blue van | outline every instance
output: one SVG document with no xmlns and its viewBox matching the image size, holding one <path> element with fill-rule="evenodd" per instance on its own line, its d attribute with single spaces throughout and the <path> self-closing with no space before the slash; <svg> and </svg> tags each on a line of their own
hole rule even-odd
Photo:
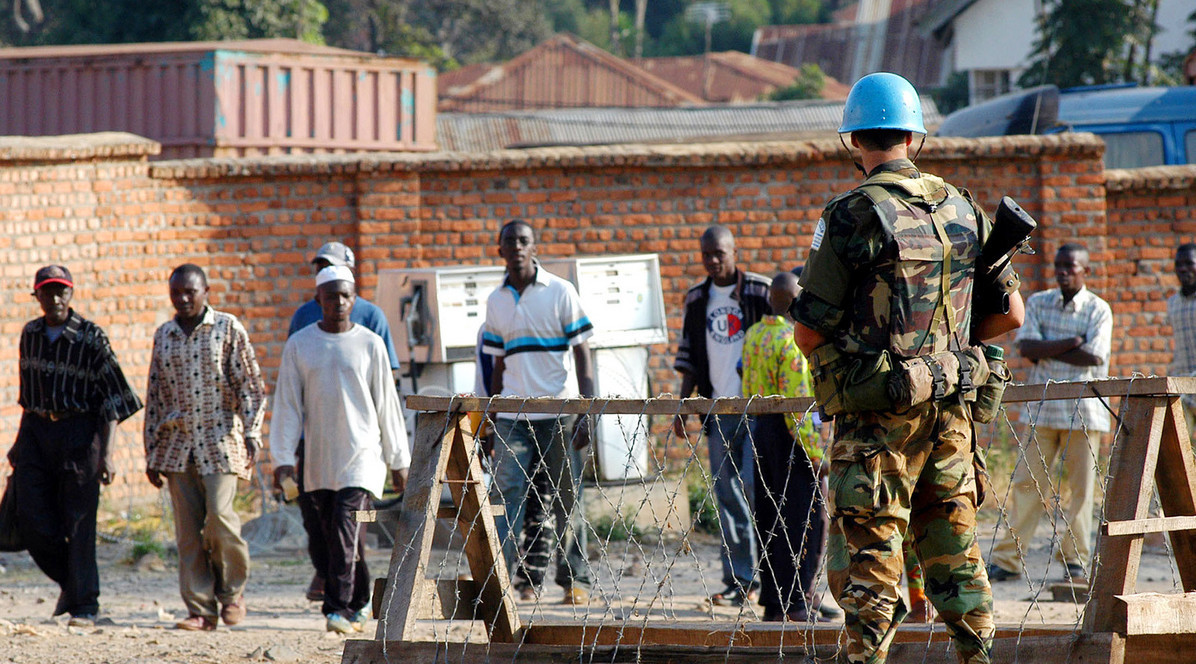
<svg viewBox="0 0 1196 664">
<path fill-rule="evenodd" d="M 936 132 L 938 136 L 968 137 L 1023 134 L 1048 134 L 1069 131 L 1092 132 L 1101 137 L 1107 145 L 1104 161 L 1107 168 L 1134 168 L 1152 166 L 1196 163 L 1196 87 L 1141 87 L 1129 85 L 1091 86 L 1060 90 L 1050 85 L 1018 91 L 955 112 L 947 116 Z"/>
</svg>

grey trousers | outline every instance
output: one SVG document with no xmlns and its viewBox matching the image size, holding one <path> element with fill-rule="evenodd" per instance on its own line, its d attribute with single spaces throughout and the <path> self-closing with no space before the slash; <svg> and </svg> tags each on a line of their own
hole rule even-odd
<svg viewBox="0 0 1196 664">
<path fill-rule="evenodd" d="M 184 472 L 166 474 L 175 516 L 176 537 L 179 554 L 179 579 L 181 595 L 189 614 L 213 618 L 219 615 L 217 603 L 226 604 L 235 602 L 243 593 L 249 575 L 249 554 L 247 545 L 241 535 L 241 523 L 233 507 L 238 478 L 231 474 L 212 474 L 200 476 L 193 464 Z"/>
</svg>

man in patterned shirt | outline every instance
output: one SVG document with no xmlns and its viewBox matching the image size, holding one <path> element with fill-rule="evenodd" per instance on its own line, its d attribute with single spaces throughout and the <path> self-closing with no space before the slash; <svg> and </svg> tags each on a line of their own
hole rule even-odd
<svg viewBox="0 0 1196 664">
<path fill-rule="evenodd" d="M 1196 244 L 1183 244 L 1177 249 L 1174 268 L 1181 289 L 1167 300 L 1167 319 L 1172 329 L 1173 337 L 1173 358 L 1168 371 L 1171 376 L 1196 376 Z M 1182 397 L 1183 411 L 1190 437 L 1196 443 L 1196 395 L 1189 394 Z"/>
<path fill-rule="evenodd" d="M 249 554 L 233 504 L 238 478 L 248 480 L 261 445 L 261 427 L 264 414 L 265 392 L 260 370 L 246 330 L 233 315 L 213 310 L 207 303 L 209 288 L 204 270 L 192 263 L 176 267 L 169 280 L 170 299 L 177 315 L 155 332 L 147 392 L 144 432 L 148 479 L 156 488 L 168 484 L 175 518 L 180 590 L 190 616 L 175 625 L 179 630 L 215 631 L 219 616 L 228 625 L 238 624 L 247 613 L 243 593 L 249 573 Z"/>
<path fill-rule="evenodd" d="M 828 465 L 822 463 L 823 453 L 815 433 L 813 412 L 757 415 L 751 427 L 756 454 L 755 517 L 761 549 L 759 604 L 764 608 L 764 620 L 805 622 L 815 616 L 815 586 L 826 542 L 827 518 L 824 494 Z M 792 323 L 786 313 L 799 291 L 797 276 L 787 271 L 774 275 L 768 295 L 772 312 L 749 329 L 744 340 L 742 389 L 744 396 L 761 395 L 793 397 L 812 396 L 812 381 L 806 359 L 795 345 Z"/>
<path fill-rule="evenodd" d="M 128 383 L 101 327 L 81 317 L 71 306 L 74 284 L 69 269 L 53 264 L 39 269 L 34 278 L 34 295 L 45 314 L 25 325 L 19 341 L 20 375 L 19 402 L 23 410 L 17 438 L 7 456 L 13 468 L 12 483 L 17 496 L 17 519 L 21 537 L 38 567 L 62 588 L 53 615 L 70 614 L 70 626 L 93 626 L 99 607 L 99 578 L 96 560 L 96 514 L 101 484 L 110 485 L 115 474 L 111 444 L 118 424 L 137 412 L 143 406 Z"/>
<path fill-rule="evenodd" d="M 989 579 L 996 582 L 1017 578 L 1041 517 L 1054 491 L 1060 490 L 1060 480 L 1050 477 L 1050 470 L 1060 458 L 1071 488 L 1069 501 L 1064 513 L 1065 523 L 1057 525 L 1063 539 L 1056 553 L 1066 565 L 1066 578 L 1085 584 L 1085 569 L 1091 554 L 1095 471 L 1101 433 L 1111 430 L 1108 406 L 1099 397 L 1075 400 L 1042 401 L 1028 405 L 1026 416 L 1031 427 L 1031 438 L 1017 465 L 1012 482 L 1012 501 L 1005 538 L 996 545 L 989 568 Z M 1085 288 L 1084 280 L 1090 260 L 1085 246 L 1069 242 L 1058 249 L 1053 263 L 1058 288 L 1034 294 L 1026 302 L 1026 319 L 1015 340 L 1020 353 L 1034 363 L 1027 381 L 1031 384 L 1067 381 L 1081 382 L 1107 378 L 1112 334 L 1112 316 L 1109 304 Z"/>
</svg>

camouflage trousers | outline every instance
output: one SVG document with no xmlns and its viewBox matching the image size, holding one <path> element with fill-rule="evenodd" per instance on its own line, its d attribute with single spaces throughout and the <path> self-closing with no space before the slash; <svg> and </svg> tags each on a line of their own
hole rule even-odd
<svg viewBox="0 0 1196 664">
<path fill-rule="evenodd" d="M 829 477 L 831 518 L 828 548 L 828 574 L 830 587 L 845 612 L 848 637 L 847 660 L 854 664 L 884 663 L 898 625 L 909 612 L 898 587 L 904 567 L 902 546 L 908 536 L 925 572 L 927 594 L 953 639 L 960 661 L 970 664 L 988 663 L 994 631 L 992 595 L 976 532 L 976 485 L 972 462 L 972 434 L 970 417 L 963 404 L 927 402 L 902 413 L 868 412 L 836 416 Z"/>
</svg>

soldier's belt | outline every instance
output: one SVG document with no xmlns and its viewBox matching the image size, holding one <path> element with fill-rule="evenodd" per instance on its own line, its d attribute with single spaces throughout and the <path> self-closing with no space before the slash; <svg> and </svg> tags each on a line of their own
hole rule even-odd
<svg viewBox="0 0 1196 664">
<path fill-rule="evenodd" d="M 887 351 L 872 355 L 842 354 L 830 344 L 825 344 L 812 352 L 809 359 L 814 385 L 815 398 L 825 414 L 832 417 L 840 414 L 871 411 L 903 411 L 932 399 L 941 400 L 961 392 L 968 394 L 987 381 L 989 370 L 981 350 L 976 347 L 895 361 Z"/>
</svg>

